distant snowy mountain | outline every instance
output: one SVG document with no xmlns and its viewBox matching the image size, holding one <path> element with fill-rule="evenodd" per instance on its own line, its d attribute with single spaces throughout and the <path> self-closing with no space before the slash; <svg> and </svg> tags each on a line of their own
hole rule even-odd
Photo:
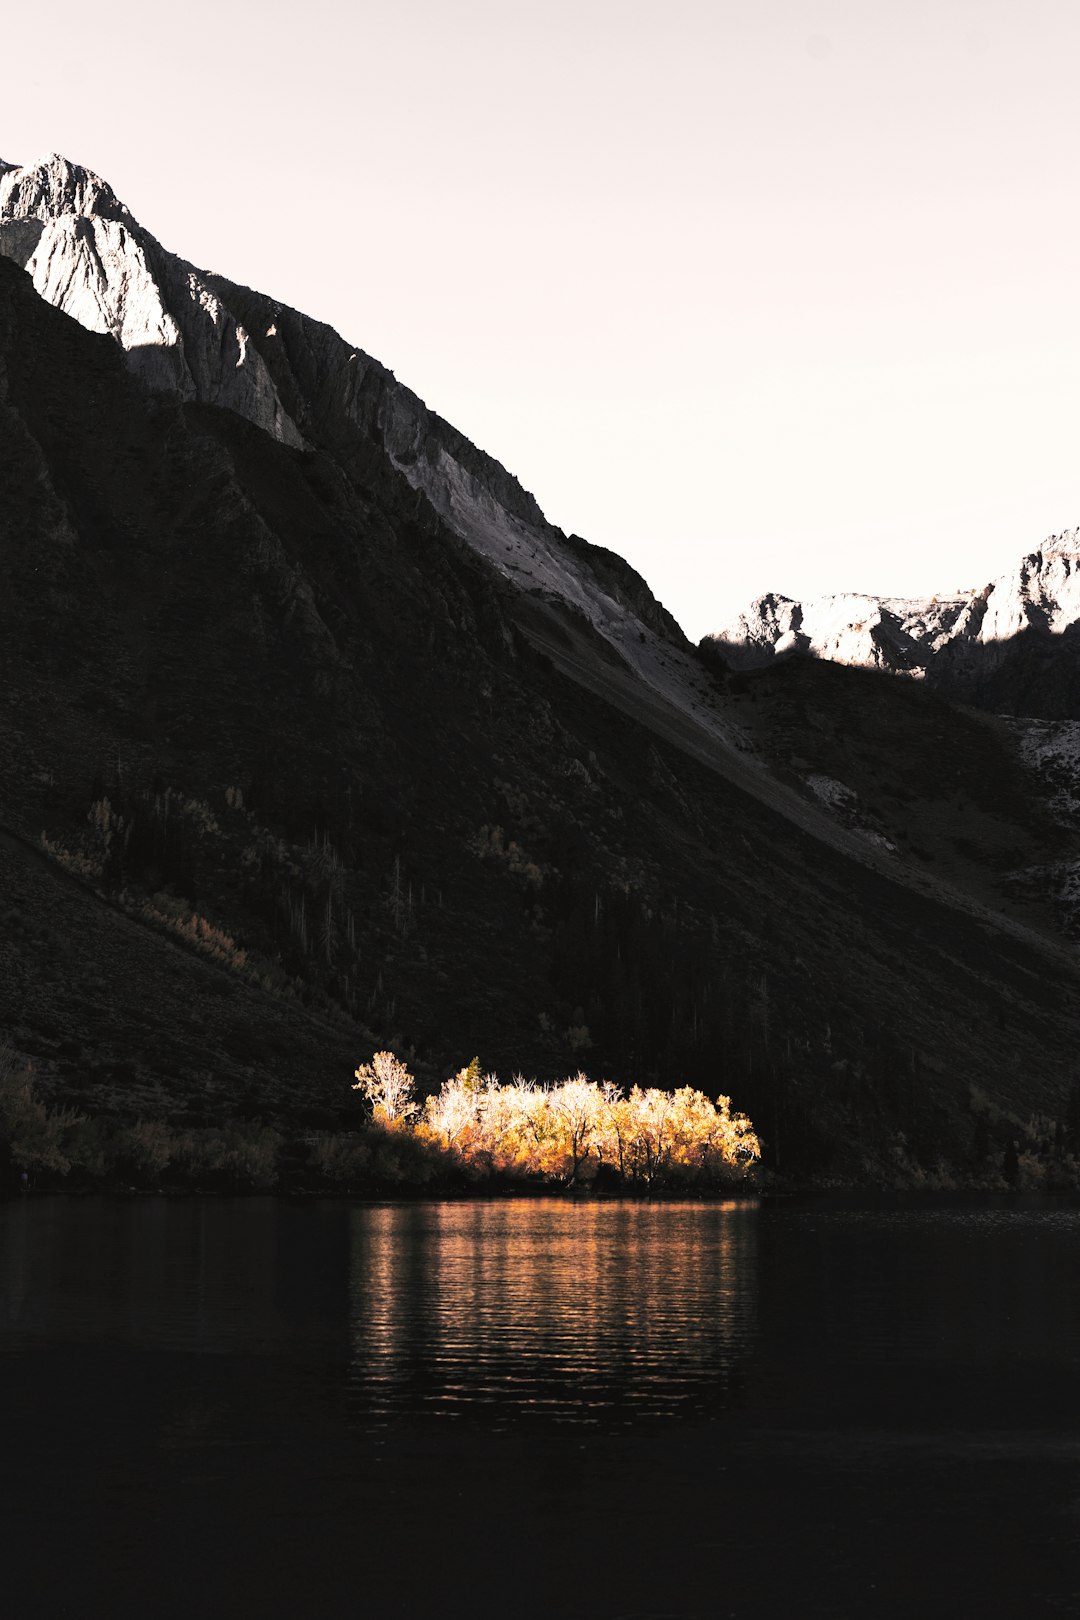
<svg viewBox="0 0 1080 1620">
<path fill-rule="evenodd" d="M 1015 568 L 978 591 L 927 599 L 900 599 L 843 593 L 802 602 L 771 593 L 758 598 L 745 611 L 702 643 L 739 670 L 762 668 L 782 657 L 801 655 L 923 679 L 988 706 L 1010 711 L 1068 717 L 1075 703 L 1076 638 L 1080 633 L 1080 530 L 1073 529 L 1049 538 L 1041 549 L 1022 558 Z"/>
</svg>

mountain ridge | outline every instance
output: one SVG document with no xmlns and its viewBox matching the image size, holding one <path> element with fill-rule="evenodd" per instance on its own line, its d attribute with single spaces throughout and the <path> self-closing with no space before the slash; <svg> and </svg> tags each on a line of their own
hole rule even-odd
<svg viewBox="0 0 1080 1620">
<path fill-rule="evenodd" d="M 724 627 L 703 639 L 702 645 L 738 670 L 762 669 L 776 659 L 800 655 L 912 677 L 984 706 L 1054 718 L 1070 718 L 1074 704 L 1073 682 L 1054 710 L 1053 683 L 1063 675 L 1060 666 L 1047 672 L 1040 683 L 1022 682 L 1015 652 L 1022 637 L 1037 639 L 1048 662 L 1061 665 L 1054 652 L 1064 650 L 1065 662 L 1073 663 L 1072 639 L 1080 626 L 1080 528 L 1050 536 L 1039 549 L 1024 555 L 1013 568 L 978 590 L 926 598 L 895 598 L 858 593 L 836 593 L 802 601 L 771 592 L 758 598 Z M 1016 709 L 1022 694 L 1035 708 Z"/>
<path fill-rule="evenodd" d="M 29 271 L 40 294 L 91 330 L 105 331 L 124 347 L 130 366 L 152 389 L 231 408 L 286 444 L 302 449 L 309 434 L 333 444 L 348 427 L 379 439 L 410 483 L 494 566 L 584 613 L 599 633 L 633 654 L 633 633 L 622 635 L 621 615 L 600 582 L 579 569 L 584 553 L 568 558 L 565 535 L 546 520 L 535 498 L 503 467 L 432 410 L 390 370 L 327 326 L 271 298 L 193 266 L 162 248 L 102 179 L 55 153 L 0 179 L 0 251 Z M 635 575 L 635 597 L 646 606 L 646 620 L 690 649 L 674 621 L 655 601 L 641 577 Z"/>
</svg>

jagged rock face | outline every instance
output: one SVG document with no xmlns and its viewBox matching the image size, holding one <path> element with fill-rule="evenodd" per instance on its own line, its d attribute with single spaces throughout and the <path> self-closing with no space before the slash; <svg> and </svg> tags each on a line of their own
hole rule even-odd
<svg viewBox="0 0 1080 1620">
<path fill-rule="evenodd" d="M 1022 558 L 1013 570 L 982 589 L 957 597 L 907 600 L 848 594 L 834 595 L 803 603 L 773 593 L 759 598 L 730 624 L 705 640 L 736 669 L 755 669 L 794 653 L 917 677 L 973 700 L 1010 711 L 1063 716 L 1070 713 L 1076 698 L 1059 665 L 1064 657 L 1075 663 L 1074 640 L 1080 632 L 1080 530 L 1070 530 L 1049 538 L 1041 549 Z"/>
<path fill-rule="evenodd" d="M 1042 550 L 1023 558 L 1014 570 L 988 587 L 982 598 L 985 608 L 976 638 L 985 644 L 1009 640 L 1030 628 L 1059 635 L 1080 619 L 1080 530 L 1075 529 L 1047 539 Z"/>
<path fill-rule="evenodd" d="M 757 599 L 734 623 L 707 640 L 717 644 L 732 667 L 755 668 L 796 652 L 850 664 L 908 669 L 920 661 L 918 645 L 896 614 L 874 598 L 849 594 L 834 596 L 805 604 L 771 592 Z"/>
<path fill-rule="evenodd" d="M 549 524 L 536 500 L 507 470 L 429 408 L 387 368 L 340 337 L 333 329 L 254 291 L 213 277 L 209 283 L 242 319 L 258 345 L 284 404 L 310 442 L 340 448 L 351 432 L 381 444 L 410 485 L 425 497 L 452 529 L 513 585 L 570 607 L 637 666 L 642 627 L 684 649 L 688 646 L 676 622 L 656 601 L 645 582 L 628 564 L 608 553 Z"/>
<path fill-rule="evenodd" d="M 197 269 L 168 252 L 142 228 L 103 180 L 56 154 L 25 167 L 6 166 L 0 176 L 0 252 L 30 272 L 37 292 L 88 329 L 109 335 L 124 347 L 130 368 L 154 390 L 233 409 L 286 445 L 318 444 L 340 451 L 352 435 L 375 440 L 388 451 L 396 467 L 456 533 L 512 583 L 562 604 L 581 615 L 633 665 L 642 665 L 641 629 L 688 651 L 683 634 L 634 571 L 621 561 L 618 579 L 597 548 L 567 538 L 546 520 L 536 501 L 506 470 L 428 408 L 386 368 L 326 326 L 259 294 Z"/>
<path fill-rule="evenodd" d="M 24 167 L 6 164 L 0 165 L 6 172 L 0 184 L 0 217 L 31 219 L 50 221 L 67 213 L 130 222 L 130 212 L 117 198 L 109 185 L 91 172 L 66 160 L 57 154 L 51 154 L 38 162 Z"/>
<path fill-rule="evenodd" d="M 303 438 L 281 405 L 263 360 L 243 328 L 195 268 L 167 252 L 137 223 L 104 180 L 55 154 L 24 168 L 7 167 L 0 177 L 0 252 L 28 271 L 39 294 L 88 329 L 114 338 L 126 351 L 130 368 L 153 389 L 237 410 L 285 444 L 301 447 Z"/>
</svg>

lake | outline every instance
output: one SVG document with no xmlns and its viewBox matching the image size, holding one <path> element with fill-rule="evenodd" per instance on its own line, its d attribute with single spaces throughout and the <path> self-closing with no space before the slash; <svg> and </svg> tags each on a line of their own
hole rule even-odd
<svg viewBox="0 0 1080 1620">
<path fill-rule="evenodd" d="M 362 1205 L 341 1201 L 29 1198 L 0 1203 L 0 1402 L 3 1506 L 0 1590 L 7 1613 L 49 1616 L 556 1616 L 626 1620 L 713 1620 L 717 1617 L 1080 1615 L 1080 1207 L 1007 1197 L 964 1201 L 775 1200 L 704 1204 L 530 1200 Z"/>
</svg>

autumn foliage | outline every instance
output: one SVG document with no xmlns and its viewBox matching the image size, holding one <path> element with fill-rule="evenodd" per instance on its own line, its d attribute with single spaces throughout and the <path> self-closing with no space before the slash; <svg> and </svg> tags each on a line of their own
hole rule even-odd
<svg viewBox="0 0 1080 1620">
<path fill-rule="evenodd" d="M 510 1085 L 482 1073 L 476 1060 L 448 1081 L 419 1108 L 413 1098 L 413 1082 L 406 1066 L 384 1051 L 356 1071 L 356 1086 L 371 1102 L 376 1125 L 406 1132 L 462 1169 L 483 1175 L 578 1185 L 597 1181 L 649 1190 L 678 1185 L 730 1185 L 751 1180 L 760 1158 L 760 1144 L 748 1117 L 731 1111 L 730 1099 L 721 1095 L 716 1102 L 688 1086 L 673 1092 L 635 1086 L 627 1093 L 609 1082 L 597 1083 L 580 1074 L 548 1087 L 516 1078 Z"/>
</svg>

